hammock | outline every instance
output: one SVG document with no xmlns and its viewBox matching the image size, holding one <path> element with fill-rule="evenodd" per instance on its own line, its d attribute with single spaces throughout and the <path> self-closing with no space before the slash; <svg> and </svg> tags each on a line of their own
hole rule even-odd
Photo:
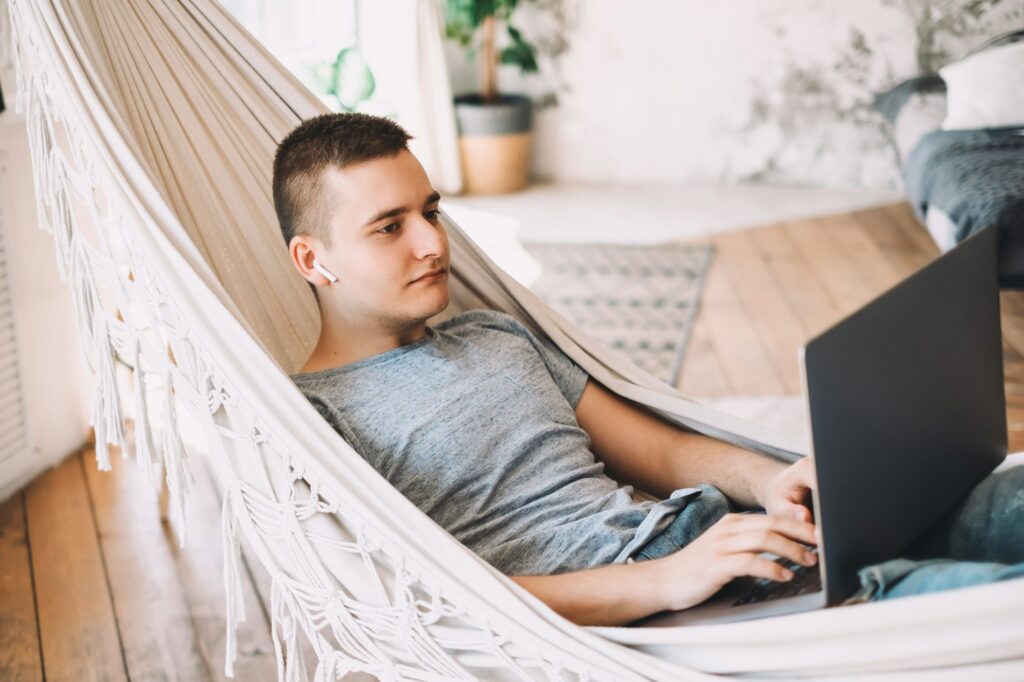
<svg viewBox="0 0 1024 682">
<path fill-rule="evenodd" d="M 1024 593 L 1020 581 L 738 624 L 665 629 L 583 628 L 564 620 L 464 547 L 390 486 L 318 414 L 286 376 L 302 363 L 318 334 L 316 309 L 305 283 L 290 269 L 272 210 L 270 172 L 275 143 L 303 119 L 322 112 L 323 106 L 212 0 L 9 0 L 16 42 L 19 103 L 29 130 L 40 213 L 54 238 L 60 272 L 72 289 L 77 329 L 96 381 L 91 410 L 99 468 L 109 469 L 109 445 L 128 446 L 156 486 L 165 472 L 175 517 L 186 515 L 190 457 L 206 456 L 224 493 L 223 522 L 228 627 L 225 672 L 232 675 L 235 624 L 242 618 L 239 542 L 243 536 L 272 578 L 272 632 L 281 680 L 333 680 L 359 670 L 385 680 L 704 680 L 716 673 L 785 677 L 836 677 L 869 673 L 904 679 L 977 679 L 981 676 L 1024 677 Z M 780 458 L 794 459 L 805 449 L 802 441 L 714 411 L 688 399 L 590 338 L 501 271 L 444 215 L 452 242 L 452 310 L 486 306 L 510 313 L 552 339 L 599 383 L 689 428 Z M 307 670 L 298 651 L 303 638 L 316 654 L 316 669 Z M 117 364 L 132 368 L 131 387 L 118 390 Z M 201 448 L 185 447 L 182 433 L 201 433 Z M 134 416 L 133 439 L 122 428 L 123 410 Z"/>
</svg>

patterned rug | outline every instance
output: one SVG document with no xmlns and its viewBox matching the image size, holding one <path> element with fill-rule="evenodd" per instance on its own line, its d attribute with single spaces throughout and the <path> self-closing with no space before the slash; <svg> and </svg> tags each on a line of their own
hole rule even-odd
<svg viewBox="0 0 1024 682">
<path fill-rule="evenodd" d="M 645 246 L 602 244 L 565 244 L 525 243 L 525 248 L 543 266 L 543 274 L 532 287 L 541 298 L 593 336 L 623 353 L 643 369 L 672 385 L 677 383 L 704 282 L 713 252 L 712 246 L 672 244 Z"/>
</svg>

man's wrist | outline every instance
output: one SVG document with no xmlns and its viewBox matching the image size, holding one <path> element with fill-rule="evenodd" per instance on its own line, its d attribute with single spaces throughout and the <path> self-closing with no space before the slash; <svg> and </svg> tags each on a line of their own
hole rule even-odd
<svg viewBox="0 0 1024 682">
<path fill-rule="evenodd" d="M 675 594 L 672 588 L 673 581 L 679 578 L 671 574 L 669 562 L 662 558 L 646 560 L 633 564 L 635 581 L 642 593 L 646 593 L 650 601 L 648 605 L 651 614 L 667 610 L 675 610 Z"/>
<path fill-rule="evenodd" d="M 759 471 L 757 476 L 751 483 L 751 493 L 757 505 L 762 508 L 767 509 L 768 505 L 776 480 L 786 469 L 787 465 L 773 460 L 769 460 L 770 464 Z"/>
<path fill-rule="evenodd" d="M 771 487 L 775 478 L 779 472 L 775 471 L 770 471 L 755 482 L 755 488 L 752 492 L 757 505 L 762 508 L 767 508 L 767 504 Z"/>
</svg>

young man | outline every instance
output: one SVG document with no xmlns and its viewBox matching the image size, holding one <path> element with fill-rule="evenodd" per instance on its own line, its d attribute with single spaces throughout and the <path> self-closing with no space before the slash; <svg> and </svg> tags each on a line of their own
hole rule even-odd
<svg viewBox="0 0 1024 682">
<path fill-rule="evenodd" d="M 392 121 L 358 114 L 328 114 L 304 122 L 281 143 L 274 164 L 274 201 L 293 264 L 318 294 L 322 332 L 310 359 L 293 379 L 319 412 L 395 487 L 463 543 L 564 616 L 580 624 L 623 624 L 665 609 L 682 609 L 701 603 L 738 575 L 788 581 L 790 572 L 760 555 L 768 551 L 803 565 L 814 564 L 815 527 L 805 500 L 814 483 L 807 460 L 790 466 L 667 423 L 600 387 L 546 338 L 540 338 L 510 316 L 491 311 L 470 311 L 430 328 L 425 322 L 448 306 L 449 247 L 438 212 L 439 196 L 407 145 L 409 136 Z M 632 487 L 657 495 L 661 502 L 634 501 Z M 1004 554 L 1024 562 L 1016 540 Z M 735 514 L 738 509 L 764 508 L 766 514 Z"/>
</svg>

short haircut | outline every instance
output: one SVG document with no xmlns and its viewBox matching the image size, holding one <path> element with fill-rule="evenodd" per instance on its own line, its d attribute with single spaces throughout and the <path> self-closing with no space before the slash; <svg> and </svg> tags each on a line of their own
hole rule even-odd
<svg viewBox="0 0 1024 682">
<path fill-rule="evenodd" d="M 407 141 L 412 138 L 401 126 L 387 118 L 358 113 L 329 113 L 305 120 L 280 143 L 276 151 L 273 168 L 273 198 L 278 219 L 286 245 L 298 234 L 312 235 L 329 245 L 331 236 L 328 224 L 333 207 L 323 185 L 324 172 L 330 168 L 340 169 L 379 158 L 393 156 L 408 148 Z"/>
</svg>

